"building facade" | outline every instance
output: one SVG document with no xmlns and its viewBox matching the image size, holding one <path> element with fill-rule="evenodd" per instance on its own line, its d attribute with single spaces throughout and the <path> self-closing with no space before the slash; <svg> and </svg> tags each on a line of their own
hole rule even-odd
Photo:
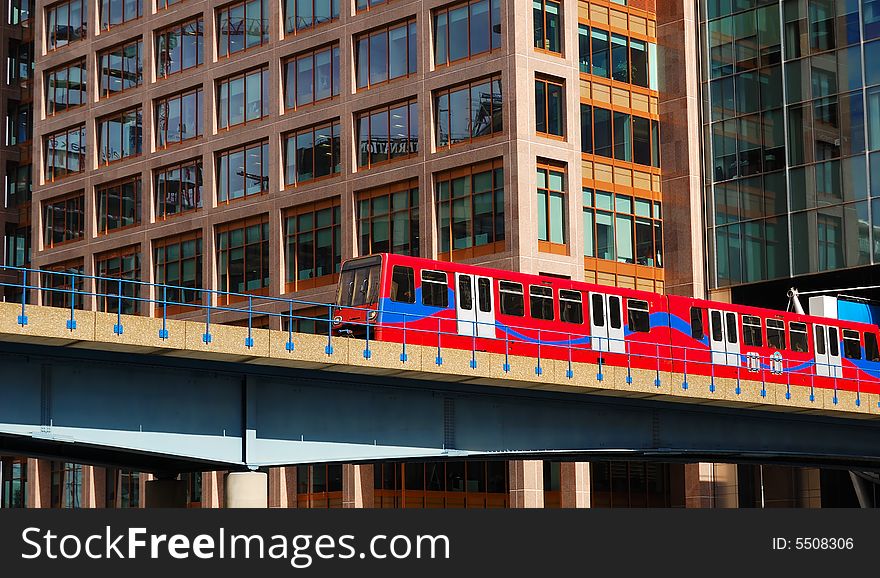
<svg viewBox="0 0 880 578">
<path fill-rule="evenodd" d="M 880 2 L 873 0 L 801 0 L 738 2 L 712 0 L 700 3 L 700 79 L 703 98 L 702 115 L 709 289 L 743 302 L 754 295 L 750 287 L 772 288 L 783 299 L 787 286 L 822 289 L 868 285 L 865 280 L 876 276 L 880 211 L 880 113 Z"/>
</svg>

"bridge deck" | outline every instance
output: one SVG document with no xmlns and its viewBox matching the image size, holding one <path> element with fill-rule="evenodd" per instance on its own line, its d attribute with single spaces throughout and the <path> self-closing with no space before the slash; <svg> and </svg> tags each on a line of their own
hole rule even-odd
<svg viewBox="0 0 880 578">
<path fill-rule="evenodd" d="M 292 333 L 293 351 L 289 350 L 289 332 L 214 324 L 209 325 L 210 341 L 205 343 L 206 323 L 174 320 L 83 311 L 74 312 L 75 328 L 70 329 L 71 310 L 33 305 L 26 306 L 27 324 L 20 324 L 21 306 L 13 303 L 0 303 L 0 340 L 143 354 L 177 356 L 192 358 L 387 376 L 572 393 L 658 399 L 658 400 L 850 418 L 873 419 L 880 415 L 880 395 L 782 385 L 757 381 L 714 378 L 715 391 L 710 391 L 710 377 L 659 372 L 660 386 L 656 385 L 657 371 L 603 366 L 600 381 L 598 365 L 572 362 L 570 378 L 568 361 L 540 359 L 541 373 L 536 372 L 538 359 L 509 356 L 509 371 L 504 371 L 505 355 L 443 348 L 438 352 L 443 364 L 437 365 L 438 348 L 371 341 L 348 338 Z M 159 337 L 164 327 L 167 338 Z"/>
</svg>

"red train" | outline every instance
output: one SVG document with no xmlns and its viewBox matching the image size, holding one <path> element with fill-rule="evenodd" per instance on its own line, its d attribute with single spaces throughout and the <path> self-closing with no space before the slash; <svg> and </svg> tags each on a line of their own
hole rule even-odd
<svg viewBox="0 0 880 578">
<path fill-rule="evenodd" d="M 439 347 L 441 361 L 443 348 L 485 351 L 543 359 L 557 359 L 683 373 L 880 394 L 880 356 L 876 326 L 867 324 L 584 283 L 575 281 L 390 254 L 381 254 L 349 260 L 342 265 L 333 322 L 334 332 L 378 340 Z"/>
</svg>

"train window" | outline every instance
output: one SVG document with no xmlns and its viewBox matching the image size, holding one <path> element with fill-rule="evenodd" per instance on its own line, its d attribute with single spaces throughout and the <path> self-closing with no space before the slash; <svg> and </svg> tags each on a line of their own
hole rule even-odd
<svg viewBox="0 0 880 578">
<path fill-rule="evenodd" d="M 478 298 L 478 305 L 480 312 L 491 312 L 491 286 L 489 278 L 478 278 L 477 282 Z"/>
<path fill-rule="evenodd" d="M 767 336 L 768 346 L 777 350 L 786 350 L 786 345 L 784 323 L 783 321 L 776 319 L 767 319 Z"/>
<path fill-rule="evenodd" d="M 500 307 L 500 312 L 505 315 L 524 317 L 524 303 L 523 288 L 521 284 L 507 281 L 499 281 Z"/>
<path fill-rule="evenodd" d="M 402 266 L 394 266 L 392 271 L 391 290 L 391 300 L 396 302 L 411 303 L 415 303 L 414 284 L 414 273 L 413 268 Z"/>
<path fill-rule="evenodd" d="M 878 347 L 878 342 L 876 334 L 867 332 L 864 334 L 865 342 L 865 359 L 869 361 L 876 362 L 880 361 L 880 347 Z"/>
<path fill-rule="evenodd" d="M 859 335 L 858 331 L 843 329 L 842 331 L 844 356 L 850 359 L 861 359 L 861 348 Z"/>
<path fill-rule="evenodd" d="M 559 290 L 560 312 L 560 318 L 562 322 L 577 324 L 583 324 L 583 318 L 582 295 L 579 291 L 565 290 Z"/>
<path fill-rule="evenodd" d="M 805 323 L 792 322 L 789 324 L 790 338 L 790 346 L 792 351 L 797 352 L 807 352 L 808 350 L 807 327 Z"/>
<path fill-rule="evenodd" d="M 716 342 L 721 342 L 723 339 L 723 329 L 722 324 L 721 313 L 717 311 L 711 311 L 711 322 L 712 340 Z"/>
<path fill-rule="evenodd" d="M 817 355 L 825 355 L 826 353 L 825 331 L 823 326 L 817 325 L 815 327 L 815 333 L 816 351 Z"/>
<path fill-rule="evenodd" d="M 747 315 L 742 315 L 743 331 L 743 344 L 746 346 L 759 347 L 763 347 L 762 329 L 762 325 L 760 317 Z"/>
<path fill-rule="evenodd" d="M 553 291 L 552 287 L 542 286 L 533 286 L 530 286 L 530 309 L 532 318 L 552 321 L 554 319 L 553 302 Z"/>
<path fill-rule="evenodd" d="M 836 357 L 840 355 L 838 336 L 838 329 L 835 327 L 828 327 L 829 356 Z"/>
<path fill-rule="evenodd" d="M 593 294 L 591 298 L 592 324 L 597 327 L 603 327 L 605 323 L 604 316 L 604 300 L 602 295 L 598 294 Z"/>
<path fill-rule="evenodd" d="M 609 319 L 609 326 L 613 329 L 619 329 L 622 327 L 621 310 L 621 300 L 619 296 L 608 295 Z"/>
<path fill-rule="evenodd" d="M 737 343 L 738 339 L 738 335 L 736 319 L 736 314 L 731 312 L 727 312 L 725 316 L 726 318 L 726 332 L 727 342 L 731 344 Z"/>
<path fill-rule="evenodd" d="M 458 298 L 459 306 L 462 310 L 469 311 L 473 309 L 473 299 L 472 292 L 471 277 L 467 275 L 461 275 L 459 278 L 459 286 L 458 288 L 459 294 Z"/>
<path fill-rule="evenodd" d="M 704 338 L 703 309 L 696 307 L 691 307 L 690 314 L 691 334 L 693 339 L 701 340 Z"/>
<path fill-rule="evenodd" d="M 422 291 L 422 305 L 444 308 L 448 308 L 448 285 L 446 273 L 437 271 L 421 271 Z"/>
<path fill-rule="evenodd" d="M 650 323 L 648 302 L 641 300 L 627 299 L 628 324 L 629 330 L 633 332 L 650 332 Z"/>
</svg>

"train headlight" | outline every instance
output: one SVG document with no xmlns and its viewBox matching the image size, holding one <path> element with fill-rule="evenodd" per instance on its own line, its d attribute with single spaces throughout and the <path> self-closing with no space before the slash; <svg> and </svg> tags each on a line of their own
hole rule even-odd
<svg viewBox="0 0 880 578">
<path fill-rule="evenodd" d="M 342 317 L 338 315 L 333 317 L 333 325 L 341 325 L 342 323 Z"/>
<path fill-rule="evenodd" d="M 374 320 L 377 318 L 378 314 L 378 312 L 374 310 L 371 310 L 368 314 L 368 319 L 370 320 Z"/>
</svg>

